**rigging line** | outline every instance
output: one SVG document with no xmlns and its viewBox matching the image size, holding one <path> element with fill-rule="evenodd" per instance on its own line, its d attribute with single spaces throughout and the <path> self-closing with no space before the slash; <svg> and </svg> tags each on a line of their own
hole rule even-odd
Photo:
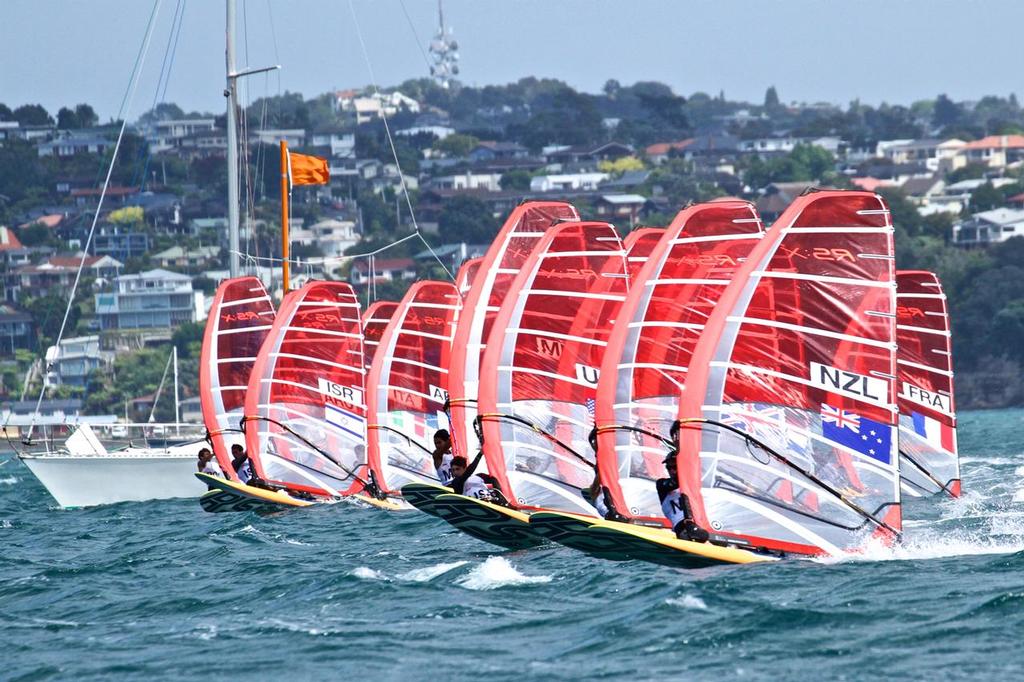
<svg viewBox="0 0 1024 682">
<path fill-rule="evenodd" d="M 889 531 L 898 539 L 903 534 L 878 518 L 849 499 L 841 492 L 812 473 L 796 464 L 784 455 L 739 428 L 715 420 L 703 418 L 689 418 L 677 421 L 683 427 L 694 424 L 706 424 L 715 426 L 736 434 L 743 438 L 748 444 L 752 444 L 763 450 L 768 454 L 797 472 L 805 476 L 819 487 L 832 495 L 851 509 L 876 525 Z"/>
<path fill-rule="evenodd" d="M 456 277 L 447 266 L 437 255 L 431 246 L 422 235 L 417 221 L 411 199 L 392 134 L 386 116 L 382 116 L 382 120 L 391 151 L 398 171 L 400 184 L 414 229 L 414 234 L 419 235 L 420 240 L 426 245 L 431 254 L 441 266 L 452 282 L 457 284 Z M 370 75 L 371 83 L 375 94 L 379 95 L 380 91 L 375 77 L 369 55 L 352 0 L 349 0 L 348 4 L 366 65 Z"/>
<path fill-rule="evenodd" d="M 427 67 L 428 67 L 428 73 L 432 66 L 429 58 L 418 35 L 414 24 L 407 10 L 404 0 L 398 0 L 410 29 L 414 37 L 417 47 L 418 47 Z"/>
<path fill-rule="evenodd" d="M 144 61 L 149 48 L 158 13 L 162 0 L 154 0 L 154 4 L 135 66 L 131 74 L 128 87 L 122 103 L 122 108 L 119 112 L 121 124 L 96 209 L 70 293 L 68 302 L 55 344 L 59 351 L 59 345 L 64 335 L 77 290 L 99 218 L 124 136 L 127 128 L 127 114 L 138 86 Z M 27 437 L 30 442 L 46 388 L 46 383 L 44 377 Z M 44 372 L 49 368 L 44 366 Z"/>
<path fill-rule="evenodd" d="M 172 355 L 169 356 L 156 392 L 154 398 L 153 406 L 152 406 L 148 421 L 152 422 L 154 421 L 156 409 L 165 384 L 166 378 L 172 362 L 173 356 L 173 349 L 172 351 Z"/>
<path fill-rule="evenodd" d="M 354 254 L 342 256 L 326 257 L 316 262 L 324 264 L 342 262 L 376 255 L 384 251 L 416 237 L 416 234 L 409 234 L 404 237 L 372 251 L 358 254 Z M 271 265 L 284 262 L 282 258 L 267 256 L 259 257 L 250 255 L 236 250 L 234 253 L 250 258 L 255 261 L 261 261 L 270 263 Z M 300 266 L 308 262 L 298 258 L 293 259 L 289 258 L 288 263 L 295 265 Z"/>
<path fill-rule="evenodd" d="M 155 111 L 158 102 L 163 101 L 161 94 L 161 85 L 164 97 L 165 96 L 176 51 L 177 39 L 180 32 L 184 8 L 184 0 L 177 0 L 172 22 L 168 36 L 157 82 L 153 95 L 151 110 Z M 147 179 L 149 165 L 152 158 L 152 151 L 148 144 L 140 149 L 140 158 L 144 158 L 139 179 L 140 192 L 144 189 Z M 132 185 L 136 184 L 133 177 Z"/>
<path fill-rule="evenodd" d="M 545 431 L 535 424 L 523 418 L 516 415 L 497 413 L 483 413 L 474 418 L 474 429 L 477 433 L 479 439 L 483 444 L 482 423 L 487 420 L 506 421 L 523 424 L 528 427 L 536 433 L 559 446 L 590 467 L 596 469 L 596 465 L 554 436 Z"/>
</svg>

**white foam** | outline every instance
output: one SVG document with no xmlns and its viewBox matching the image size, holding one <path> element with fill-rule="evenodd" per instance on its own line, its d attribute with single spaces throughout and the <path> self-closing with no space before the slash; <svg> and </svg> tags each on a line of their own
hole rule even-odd
<svg viewBox="0 0 1024 682">
<path fill-rule="evenodd" d="M 366 580 L 370 580 L 389 581 L 389 579 L 381 572 L 371 568 L 363 566 L 359 566 L 349 574 L 355 577 Z"/>
<path fill-rule="evenodd" d="M 965 556 L 1004 554 L 1015 553 L 1024 550 L 1024 536 L 1020 536 L 1001 540 L 992 536 L 990 528 L 982 531 L 971 532 L 960 530 L 947 533 L 929 532 L 910 538 L 905 538 L 903 542 L 892 546 L 887 546 L 880 542 L 871 542 L 859 553 L 839 556 L 819 557 L 813 561 L 829 564 L 855 562 L 926 560 Z"/>
<path fill-rule="evenodd" d="M 552 576 L 528 576 L 521 573 L 504 557 L 492 556 L 474 568 L 466 575 L 457 581 L 464 588 L 474 590 L 488 590 L 513 585 L 544 583 L 552 581 Z"/>
<path fill-rule="evenodd" d="M 457 562 L 442 563 L 431 566 L 414 569 L 402 574 L 395 576 L 400 580 L 414 582 L 427 582 L 454 569 L 465 565 L 468 561 L 455 561 Z"/>
<path fill-rule="evenodd" d="M 0 479 L 0 484 L 9 485 L 15 484 L 20 480 L 16 477 L 12 476 L 8 476 Z"/>
<path fill-rule="evenodd" d="M 707 605 L 701 598 L 693 595 L 685 595 L 678 598 L 670 598 L 665 600 L 665 603 L 673 606 L 677 606 L 688 609 L 701 610 L 707 610 Z"/>
</svg>

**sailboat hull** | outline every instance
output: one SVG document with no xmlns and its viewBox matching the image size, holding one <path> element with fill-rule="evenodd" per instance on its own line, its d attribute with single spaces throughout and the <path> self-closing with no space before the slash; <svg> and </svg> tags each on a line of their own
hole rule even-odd
<svg viewBox="0 0 1024 682">
<path fill-rule="evenodd" d="M 267 490 L 250 486 L 237 482 L 197 472 L 195 477 L 211 488 L 200 499 L 200 504 L 205 511 L 213 513 L 236 512 L 253 512 L 264 513 L 311 506 L 313 502 L 293 498 L 284 492 Z"/>
<path fill-rule="evenodd" d="M 62 454 L 20 455 L 21 460 L 62 508 L 77 508 L 124 502 L 199 497 L 205 488 L 191 474 L 195 473 L 196 463 L 194 447 L 180 452 L 131 448 L 120 452 L 103 455 L 66 455 Z"/>
</svg>

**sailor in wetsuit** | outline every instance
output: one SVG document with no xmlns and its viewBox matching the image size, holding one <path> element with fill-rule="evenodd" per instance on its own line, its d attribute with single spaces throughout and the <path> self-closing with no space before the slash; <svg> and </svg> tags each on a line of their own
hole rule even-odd
<svg viewBox="0 0 1024 682">
<path fill-rule="evenodd" d="M 434 433 L 433 440 L 435 447 L 432 453 L 433 464 L 438 478 L 442 485 L 449 485 L 452 479 L 451 464 L 453 457 L 451 440 L 449 432 L 443 428 Z"/>
<path fill-rule="evenodd" d="M 693 521 L 692 512 L 688 498 L 679 489 L 677 462 L 677 450 L 671 450 L 664 461 L 669 476 L 656 480 L 656 488 L 661 504 L 663 512 L 672 525 L 673 530 L 678 538 L 698 542 L 707 542 L 709 538 L 708 532 Z"/>
<path fill-rule="evenodd" d="M 474 459 L 472 463 L 467 466 L 466 458 L 460 455 L 452 458 L 451 463 L 451 473 L 453 477 L 449 484 L 455 493 L 500 504 L 506 503 L 500 489 L 500 485 L 494 477 L 487 474 L 478 474 L 474 473 L 484 453 L 480 451 Z"/>
</svg>

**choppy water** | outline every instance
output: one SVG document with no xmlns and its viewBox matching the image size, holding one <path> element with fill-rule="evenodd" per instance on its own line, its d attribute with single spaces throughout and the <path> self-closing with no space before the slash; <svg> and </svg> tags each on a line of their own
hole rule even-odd
<svg viewBox="0 0 1024 682">
<path fill-rule="evenodd" d="M 636 563 L 601 562 L 558 547 L 502 553 L 418 512 L 392 514 L 345 504 L 270 517 L 205 514 L 194 500 L 128 504 L 61 512 L 20 463 L 0 456 L 0 675 L 0 679 L 343 679 L 698 679 L 1022 679 L 1024 667 L 1024 410 L 964 414 L 960 423 L 965 495 L 959 500 L 928 500 L 906 505 L 906 545 L 841 562 L 802 561 L 684 571 Z"/>
</svg>

